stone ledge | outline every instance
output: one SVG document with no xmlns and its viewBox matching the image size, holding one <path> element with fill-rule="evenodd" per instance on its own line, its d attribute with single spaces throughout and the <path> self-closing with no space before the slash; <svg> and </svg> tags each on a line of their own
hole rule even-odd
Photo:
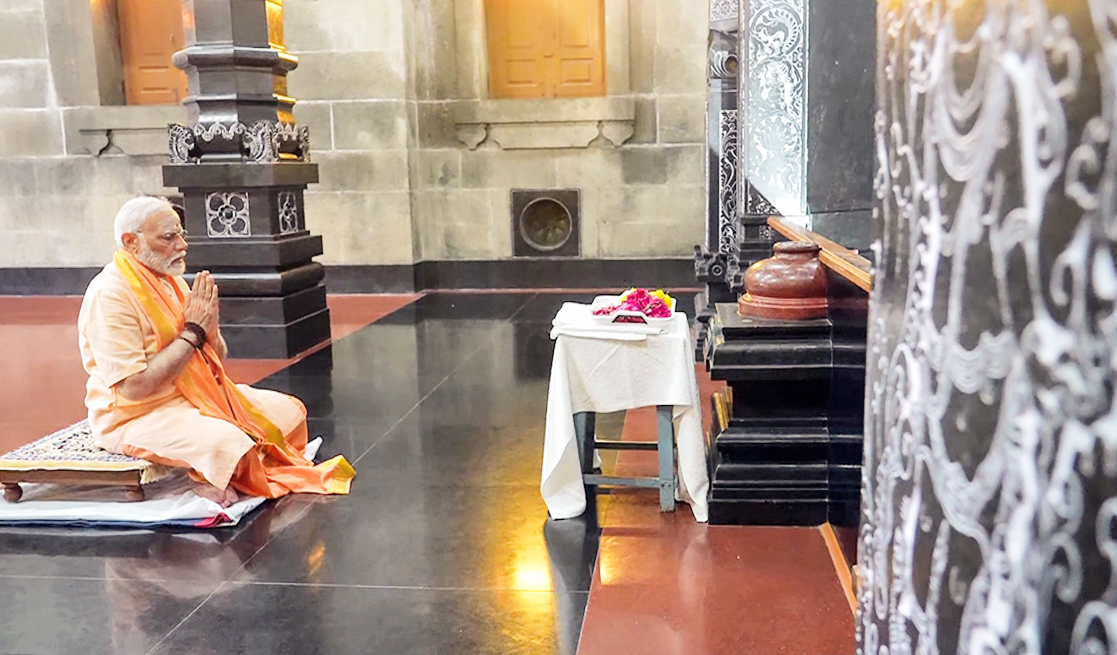
<svg viewBox="0 0 1117 655">
<path fill-rule="evenodd" d="M 632 137 L 635 129 L 635 101 L 629 97 L 592 97 L 588 98 L 561 98 L 457 101 L 451 105 L 458 139 L 471 150 L 490 140 L 502 149 L 527 149 L 584 148 L 599 137 L 603 137 L 615 146 L 620 146 Z"/>
<path fill-rule="evenodd" d="M 671 289 L 677 292 L 697 291 L 692 258 L 519 258 L 492 260 L 441 260 L 404 264 L 357 265 L 349 264 L 325 265 L 328 293 L 400 293 L 452 289 L 535 289 L 566 285 L 581 288 L 625 288 L 635 281 L 644 286 Z M 0 295 L 81 295 L 101 267 L 62 268 L 58 267 L 16 268 L 0 266 Z"/>
<path fill-rule="evenodd" d="M 186 108 L 181 105 L 153 105 L 149 106 L 92 106 L 64 109 L 63 117 L 66 153 L 80 155 L 89 154 L 164 155 L 168 154 L 167 126 L 172 123 L 184 123 L 186 119 Z"/>
</svg>

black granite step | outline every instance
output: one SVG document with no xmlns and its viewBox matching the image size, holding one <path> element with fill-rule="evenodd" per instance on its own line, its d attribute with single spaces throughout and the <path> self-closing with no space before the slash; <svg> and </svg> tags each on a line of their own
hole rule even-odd
<svg viewBox="0 0 1117 655">
<path fill-rule="evenodd" d="M 829 503 L 824 500 L 736 500 L 726 501 L 715 498 L 710 499 L 708 520 L 711 525 L 766 525 L 789 526 L 816 526 L 826 522 L 831 516 Z"/>
<path fill-rule="evenodd" d="M 774 464 L 804 464 L 812 462 L 826 462 L 830 447 L 825 441 L 817 442 L 787 440 L 764 443 L 738 444 L 731 445 L 715 440 L 716 457 L 714 461 L 716 468 L 728 463 L 753 464 L 769 463 Z"/>
<path fill-rule="evenodd" d="M 746 486 L 719 486 L 716 500 L 724 502 L 731 501 L 783 502 L 808 502 L 806 501 L 825 503 L 829 501 L 826 487 L 823 483 L 814 485 L 750 487 Z"/>
<path fill-rule="evenodd" d="M 728 487 L 766 486 L 793 486 L 808 483 L 819 483 L 825 486 L 830 478 L 830 466 L 824 459 L 814 463 L 779 463 L 755 464 L 721 463 L 717 464 L 715 478 L 718 484 Z"/>
<path fill-rule="evenodd" d="M 829 432 L 826 428 L 807 425 L 774 425 L 770 427 L 753 424 L 742 425 L 731 420 L 729 428 L 718 435 L 718 440 L 728 444 L 740 443 L 744 444 L 778 442 L 789 442 L 802 443 L 815 441 L 829 443 L 831 439 Z"/>
<path fill-rule="evenodd" d="M 773 428 L 765 430 L 761 427 L 742 428 L 732 425 L 714 439 L 714 464 L 716 469 L 727 463 L 743 463 L 805 464 L 813 462 L 827 462 L 831 452 L 830 439 L 825 429 L 797 428 Z"/>
<path fill-rule="evenodd" d="M 734 304 L 717 304 L 708 332 L 707 362 L 712 378 L 726 380 L 733 390 L 729 425 L 711 439 L 709 513 L 711 524 L 789 525 L 817 525 L 830 520 L 837 525 L 857 525 L 861 472 L 864 359 L 863 343 L 843 342 L 835 348 L 834 325 L 829 319 L 790 321 L 741 319 Z"/>
</svg>

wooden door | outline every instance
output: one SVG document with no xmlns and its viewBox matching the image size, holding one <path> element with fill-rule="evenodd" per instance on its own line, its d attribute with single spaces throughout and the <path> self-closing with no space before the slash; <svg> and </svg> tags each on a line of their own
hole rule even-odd
<svg viewBox="0 0 1117 655">
<path fill-rule="evenodd" d="M 604 21 L 602 0 L 555 0 L 561 9 L 557 14 L 554 43 L 555 51 L 553 62 L 554 95 L 562 97 L 604 95 Z"/>
<path fill-rule="evenodd" d="M 605 95 L 604 58 L 604 17 L 603 0 L 486 0 L 486 20 L 490 70 L 490 96 L 494 98 L 520 98 Z"/>
<path fill-rule="evenodd" d="M 171 57 L 184 46 L 181 0 L 117 0 L 127 104 L 142 105 L 175 104 L 181 102 L 187 92 L 186 74 L 172 65 Z"/>
</svg>

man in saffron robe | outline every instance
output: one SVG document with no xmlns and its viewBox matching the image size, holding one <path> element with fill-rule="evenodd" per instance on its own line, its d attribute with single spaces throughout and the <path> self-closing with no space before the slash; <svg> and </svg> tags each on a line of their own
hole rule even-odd
<svg viewBox="0 0 1117 655">
<path fill-rule="evenodd" d="M 115 219 L 114 232 L 118 247 L 113 260 L 88 285 L 79 316 L 79 346 L 88 377 L 86 403 L 95 443 L 106 450 L 190 469 L 198 494 L 227 506 L 237 500 L 238 493 L 273 498 L 292 492 L 347 494 L 355 471 L 342 456 L 316 466 L 302 455 L 307 442 L 306 409 L 298 399 L 284 394 L 232 383 L 222 365 L 228 350 L 219 330 L 218 289 L 210 273 L 201 271 L 190 288 L 183 279 L 187 242 L 177 213 L 164 198 L 140 197 L 125 202 Z"/>
</svg>

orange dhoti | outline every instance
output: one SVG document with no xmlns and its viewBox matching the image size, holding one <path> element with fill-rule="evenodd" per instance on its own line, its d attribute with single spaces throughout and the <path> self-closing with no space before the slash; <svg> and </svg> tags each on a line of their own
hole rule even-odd
<svg viewBox="0 0 1117 655">
<path fill-rule="evenodd" d="M 125 378 L 146 368 L 146 360 L 175 339 L 183 327 L 182 302 L 189 290 L 182 279 L 155 275 L 123 250 L 89 285 L 79 319 L 79 342 L 89 379 L 86 402 L 95 440 L 104 449 L 167 464 L 186 467 L 215 487 L 230 487 L 247 494 L 272 498 L 292 492 L 347 494 L 355 471 L 341 455 L 316 466 L 302 455 L 307 442 L 306 410 L 298 398 L 231 382 L 215 349 L 210 344 L 195 353 L 177 380 L 138 402 L 122 397 L 115 386 Z"/>
<path fill-rule="evenodd" d="M 237 491 L 256 496 L 276 497 L 299 488 L 298 471 L 283 473 L 279 466 L 265 467 L 262 452 L 254 452 L 251 457 L 241 461 L 256 445 L 255 441 L 237 426 L 224 420 L 203 415 L 182 396 L 169 400 L 160 407 L 134 419 L 119 430 L 119 440 L 112 444 L 98 444 L 112 451 L 164 464 L 190 468 L 208 483 L 220 489 L 232 484 Z M 292 396 L 268 390 L 256 389 L 246 385 L 236 385 L 239 391 L 278 427 L 291 450 L 302 453 L 307 443 L 306 410 L 300 401 Z M 344 487 L 338 487 L 338 494 L 349 487 L 347 481 Z M 276 479 L 269 482 L 269 474 Z"/>
</svg>

